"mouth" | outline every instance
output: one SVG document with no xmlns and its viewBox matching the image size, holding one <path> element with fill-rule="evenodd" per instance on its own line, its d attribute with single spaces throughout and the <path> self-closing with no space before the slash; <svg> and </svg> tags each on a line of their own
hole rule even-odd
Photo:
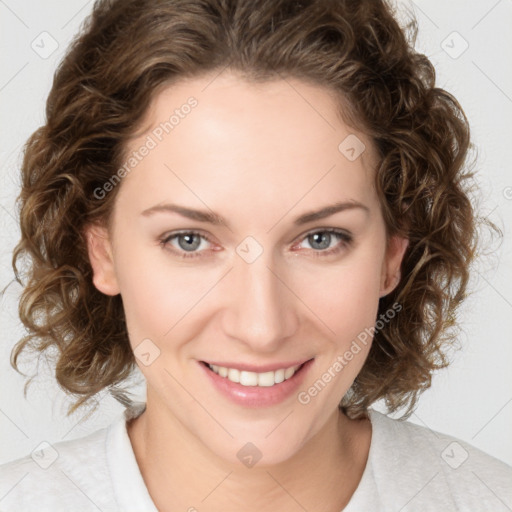
<svg viewBox="0 0 512 512">
<path fill-rule="evenodd" d="M 259 372 L 243 370 L 239 368 L 235 368 L 203 362 L 209 369 L 221 377 L 225 378 L 234 383 L 238 383 L 244 386 L 249 386 L 270 387 L 281 383 L 291 378 L 303 367 L 305 363 L 285 367 L 272 371 Z"/>
<path fill-rule="evenodd" d="M 256 367 L 247 365 L 235 364 L 217 364 L 212 362 L 200 361 L 200 365 L 209 381 L 219 393 L 237 404 L 252 407 L 260 407 L 273 405 L 282 402 L 290 397 L 298 388 L 304 380 L 309 369 L 314 361 L 314 357 L 304 362 L 287 363 L 270 366 L 257 368 L 265 371 L 253 371 Z"/>
</svg>

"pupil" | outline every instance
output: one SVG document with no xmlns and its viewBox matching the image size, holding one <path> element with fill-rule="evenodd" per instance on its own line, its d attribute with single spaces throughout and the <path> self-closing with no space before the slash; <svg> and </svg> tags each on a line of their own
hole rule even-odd
<svg viewBox="0 0 512 512">
<path fill-rule="evenodd" d="M 184 234 L 186 235 L 181 235 L 180 239 L 180 245 L 183 249 L 187 250 L 192 249 L 196 249 L 199 245 L 200 241 L 197 240 L 198 239 L 197 235 L 193 234 Z M 186 245 L 185 243 L 182 247 L 181 240 L 185 239 L 186 241 Z M 195 244 L 194 242 L 194 238 L 196 238 L 196 242 Z"/>
<path fill-rule="evenodd" d="M 312 235 L 314 242 L 312 243 L 313 247 L 315 243 L 320 243 L 321 247 L 316 247 L 320 249 L 324 249 L 329 246 L 330 238 L 331 234 L 324 232 L 320 232 L 322 233 L 316 233 Z M 319 238 L 321 240 L 316 240 Z M 325 243 L 321 244 L 323 243 L 321 242 L 327 242 Z"/>
</svg>

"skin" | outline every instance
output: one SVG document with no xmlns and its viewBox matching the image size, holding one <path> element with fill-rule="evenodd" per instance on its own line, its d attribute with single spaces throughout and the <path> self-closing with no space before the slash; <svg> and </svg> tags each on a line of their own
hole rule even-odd
<svg viewBox="0 0 512 512">
<path fill-rule="evenodd" d="M 122 296 L 132 348 L 148 338 L 161 354 L 147 366 L 136 360 L 147 381 L 147 411 L 128 425 L 128 433 L 143 477 L 158 510 L 250 510 L 341 510 L 349 501 L 363 474 L 372 437 L 369 419 L 350 420 L 336 407 L 361 369 L 370 348 L 370 342 L 306 406 L 298 402 L 296 394 L 276 405 L 256 409 L 234 404 L 210 385 L 197 361 L 220 360 L 261 364 L 315 358 L 300 391 L 306 390 L 346 351 L 358 334 L 375 325 L 379 299 L 395 288 L 407 240 L 395 237 L 386 246 L 386 231 L 373 183 L 376 158 L 370 139 L 342 123 L 328 89 L 292 79 L 252 84 L 232 72 L 186 80 L 158 92 L 142 124 L 146 131 L 127 146 L 127 153 L 140 147 L 154 128 L 193 95 L 199 103 L 121 182 L 110 229 L 90 225 L 87 230 L 88 249 L 96 287 L 105 294 Z M 143 216 L 143 211 L 168 202 L 220 214 L 230 225 L 213 225 L 165 211 Z M 296 217 L 339 201 L 361 203 L 369 209 L 352 208 L 304 225 L 293 224 Z M 355 134 L 367 147 L 358 158 L 350 162 L 337 147 L 349 134 Z M 175 231 L 199 231 L 211 240 L 194 237 L 196 258 L 180 258 L 187 253 L 187 240 L 177 237 L 162 245 L 161 240 Z M 263 454 L 259 463 L 248 469 L 237 457 L 237 451 L 249 441 Z M 248 235 L 264 252 L 250 264 L 235 251 Z M 350 233 L 354 240 L 348 244 L 334 234 L 322 247 L 320 238 L 307 237 L 323 229 L 339 229 Z M 325 256 L 322 252 L 338 248 L 338 253 Z"/>
</svg>

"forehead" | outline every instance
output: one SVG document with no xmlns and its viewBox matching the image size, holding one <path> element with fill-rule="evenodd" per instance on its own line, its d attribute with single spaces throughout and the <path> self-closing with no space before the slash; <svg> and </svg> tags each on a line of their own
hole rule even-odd
<svg viewBox="0 0 512 512">
<path fill-rule="evenodd" d="M 211 75 L 181 81 L 161 90 L 155 97 L 142 123 L 143 133 L 128 144 L 126 156 L 149 142 L 151 148 L 124 180 L 123 187 L 131 189 L 141 203 L 144 191 L 151 195 L 153 203 L 185 194 L 196 203 L 199 196 L 225 206 L 239 202 L 241 206 L 249 207 L 247 202 L 262 199 L 273 204 L 277 201 L 288 208 L 303 198 L 314 201 L 315 196 L 321 196 L 320 201 L 350 199 L 363 200 L 373 193 L 373 169 L 375 162 L 373 146 L 365 135 L 344 124 L 339 115 L 339 107 L 332 93 L 326 88 L 290 78 L 260 83 L 249 82 L 234 74 L 226 73 L 219 76 Z"/>
</svg>

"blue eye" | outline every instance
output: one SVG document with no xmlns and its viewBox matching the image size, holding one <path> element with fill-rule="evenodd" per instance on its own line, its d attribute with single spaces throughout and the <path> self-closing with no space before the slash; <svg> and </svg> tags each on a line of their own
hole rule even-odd
<svg viewBox="0 0 512 512">
<path fill-rule="evenodd" d="M 336 229 L 322 229 L 310 233 L 306 235 L 303 241 L 306 241 L 313 247 L 315 256 L 322 257 L 338 253 L 345 247 L 350 245 L 354 238 L 347 232 Z M 328 249 L 334 237 L 336 238 L 341 242 L 332 248 Z"/>
<path fill-rule="evenodd" d="M 309 233 L 304 236 L 301 243 L 306 241 L 310 244 L 315 257 L 321 257 L 336 254 L 353 243 L 353 237 L 349 233 L 343 230 L 330 228 L 326 229 L 320 229 Z M 170 250 L 181 258 L 192 258 L 201 256 L 204 251 L 198 250 L 201 246 L 203 240 L 209 243 L 212 243 L 209 237 L 198 231 L 182 231 L 164 236 L 160 241 L 161 246 Z M 334 238 L 338 240 L 338 244 L 334 247 L 329 249 Z M 176 245 L 171 242 L 176 241 Z"/>
<path fill-rule="evenodd" d="M 186 231 L 182 232 L 176 233 L 167 236 L 161 240 L 161 245 L 164 247 L 168 246 L 172 240 L 176 239 L 178 243 L 179 247 L 177 250 L 175 246 L 172 246 L 171 250 L 183 258 L 187 258 L 196 257 L 202 255 L 198 252 L 191 252 L 196 250 L 201 244 L 201 239 L 210 242 L 210 239 L 201 233 L 194 231 Z"/>
</svg>

